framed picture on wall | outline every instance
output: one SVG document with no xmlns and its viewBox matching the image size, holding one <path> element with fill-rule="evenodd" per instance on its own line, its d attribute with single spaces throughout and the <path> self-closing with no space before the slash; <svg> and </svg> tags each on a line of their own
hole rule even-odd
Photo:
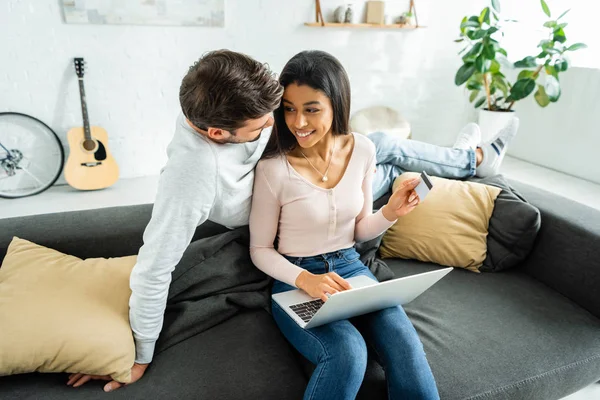
<svg viewBox="0 0 600 400">
<path fill-rule="evenodd" d="M 188 26 L 224 27 L 224 0 L 129 0 L 125 1 L 119 0 L 61 0 L 65 22 L 71 24 L 116 24 L 139 25 L 165 25 Z"/>
</svg>

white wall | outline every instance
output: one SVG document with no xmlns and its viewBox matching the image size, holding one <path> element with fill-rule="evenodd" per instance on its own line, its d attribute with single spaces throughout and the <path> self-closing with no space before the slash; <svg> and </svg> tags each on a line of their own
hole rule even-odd
<svg viewBox="0 0 600 400">
<path fill-rule="evenodd" d="M 78 91 L 71 59 L 76 56 L 84 56 L 88 64 L 85 80 L 91 124 L 103 126 L 110 135 L 110 146 L 121 167 L 122 178 L 156 174 L 166 160 L 165 149 L 171 137 L 175 117 L 178 111 L 178 90 L 180 81 L 188 66 L 204 52 L 212 49 L 225 48 L 244 52 L 267 63 L 278 72 L 290 57 L 303 49 L 320 49 L 331 52 L 340 59 L 349 72 L 353 91 L 353 111 L 372 105 L 384 104 L 398 109 L 412 122 L 414 138 L 444 145 L 451 144 L 456 133 L 463 124 L 476 118 L 462 90 L 454 86 L 453 77 L 461 61 L 456 54 L 460 47 L 451 41 L 456 38 L 460 21 L 464 15 L 477 12 L 488 3 L 483 0 L 456 0 L 450 3 L 431 0 L 417 0 L 419 22 L 428 28 L 412 31 L 325 29 L 304 27 L 302 23 L 314 20 L 314 0 L 226 0 L 226 27 L 221 28 L 94 25 L 70 25 L 63 23 L 59 1 L 3 0 L 0 4 L 0 110 L 18 111 L 34 115 L 47 123 L 64 139 L 67 129 L 81 124 Z M 395 15 L 408 7 L 408 0 L 389 0 L 388 5 Z M 329 15 L 341 0 L 322 0 L 325 15 Z M 523 140 L 518 155 L 527 153 L 528 140 Z M 361 15 L 364 2 L 354 1 L 357 14 Z M 552 125 L 548 137 L 560 134 Z M 529 130 L 524 120 L 521 137 Z M 583 127 L 587 130 L 595 124 L 593 120 Z M 546 118 L 553 111 L 543 110 Z M 565 86 L 563 103 L 569 90 Z"/>
<path fill-rule="evenodd" d="M 576 68 L 561 75 L 562 95 L 558 102 L 543 109 L 538 106 L 532 98 L 519 103 L 517 110 L 520 118 L 520 131 L 508 153 L 522 159 L 595 182 L 600 183 L 600 69 Z"/>
</svg>

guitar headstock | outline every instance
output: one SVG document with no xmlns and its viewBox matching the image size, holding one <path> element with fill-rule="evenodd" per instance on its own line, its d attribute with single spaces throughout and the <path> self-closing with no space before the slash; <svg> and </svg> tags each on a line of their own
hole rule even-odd
<svg viewBox="0 0 600 400">
<path fill-rule="evenodd" d="M 76 58 L 72 59 L 74 60 L 75 71 L 78 77 L 78 78 L 82 79 L 84 76 L 85 62 L 83 58 L 79 57 L 80 58 Z"/>
</svg>

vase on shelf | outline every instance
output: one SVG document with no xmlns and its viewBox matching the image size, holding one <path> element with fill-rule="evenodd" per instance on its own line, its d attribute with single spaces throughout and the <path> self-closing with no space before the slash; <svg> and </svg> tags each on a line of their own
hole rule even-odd
<svg viewBox="0 0 600 400">
<path fill-rule="evenodd" d="M 340 5 L 342 6 L 337 7 L 334 12 L 334 22 L 339 23 L 343 23 L 345 22 L 346 14 L 347 7 L 344 5 Z"/>
<path fill-rule="evenodd" d="M 352 7 L 352 4 L 348 4 L 345 13 L 345 17 L 344 22 L 347 23 L 351 24 L 353 21 L 353 17 L 354 15 Z"/>
</svg>

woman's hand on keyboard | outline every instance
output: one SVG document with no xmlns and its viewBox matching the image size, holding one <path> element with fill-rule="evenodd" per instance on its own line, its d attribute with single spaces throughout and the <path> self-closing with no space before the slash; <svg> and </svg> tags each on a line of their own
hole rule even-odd
<svg viewBox="0 0 600 400">
<path fill-rule="evenodd" d="M 324 301 L 327 301 L 328 295 L 332 295 L 335 293 L 350 289 L 353 287 L 344 279 L 334 272 L 330 272 L 323 274 L 313 274 L 308 271 L 302 271 L 295 282 L 297 287 L 305 291 L 309 295 L 314 298 L 319 298 Z"/>
</svg>

